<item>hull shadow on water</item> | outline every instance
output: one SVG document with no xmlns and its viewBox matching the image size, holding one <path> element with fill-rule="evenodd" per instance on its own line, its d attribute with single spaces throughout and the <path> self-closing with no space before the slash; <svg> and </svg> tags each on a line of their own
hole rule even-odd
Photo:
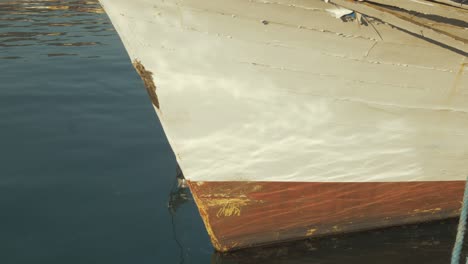
<svg viewBox="0 0 468 264">
<path fill-rule="evenodd" d="M 338 236 L 312 239 L 282 244 L 274 246 L 246 249 L 229 253 L 214 253 L 211 263 L 222 264 L 273 263 L 286 263 L 303 264 L 318 263 L 322 264 L 343 263 L 376 264 L 417 263 L 433 264 L 438 263 L 450 263 L 451 252 L 456 232 L 458 220 L 453 218 L 448 220 L 414 225 L 403 226 Z"/>
</svg>

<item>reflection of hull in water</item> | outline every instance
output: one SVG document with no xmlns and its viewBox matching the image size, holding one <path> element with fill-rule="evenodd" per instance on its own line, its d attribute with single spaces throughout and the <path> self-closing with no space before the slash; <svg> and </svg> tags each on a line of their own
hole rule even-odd
<svg viewBox="0 0 468 264">
<path fill-rule="evenodd" d="M 331 16 L 329 11 L 337 6 L 319 1 L 302 1 L 282 0 L 274 2 L 250 0 L 211 1 L 206 0 L 154 1 L 101 0 L 145 85 L 180 165 L 188 181 L 214 246 L 222 251 L 294 239 L 451 217 L 457 215 L 468 164 L 468 142 L 465 135 L 468 130 L 468 69 L 465 65 L 467 31 L 459 27 L 467 24 L 464 9 L 451 7 L 448 19 L 438 20 L 447 7 L 439 8 L 434 16 L 416 16 L 412 13 L 367 2 L 358 4 L 350 1 L 332 0 L 369 15 L 362 21 L 366 26 L 353 22 L 345 23 Z M 371 18 L 383 14 L 389 24 Z M 404 6 L 412 10 L 417 3 Z M 427 22 L 434 17 L 439 21 Z"/>
<path fill-rule="evenodd" d="M 261 247 L 237 251 L 230 253 L 215 253 L 212 258 L 211 264 L 267 264 L 287 263 L 300 264 L 308 264 L 312 263 L 329 264 L 343 263 L 376 264 L 422 263 L 431 264 L 449 263 L 457 226 L 457 220 L 448 220 L 443 222 L 437 222 L 399 227 L 395 227 L 382 230 L 358 233 L 327 238 L 312 239 L 282 244 L 269 247 Z"/>
</svg>

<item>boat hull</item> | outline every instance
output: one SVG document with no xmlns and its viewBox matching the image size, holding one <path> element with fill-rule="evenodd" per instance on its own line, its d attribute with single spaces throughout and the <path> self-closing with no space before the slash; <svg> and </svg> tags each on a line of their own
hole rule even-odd
<svg viewBox="0 0 468 264">
<path fill-rule="evenodd" d="M 181 0 L 177 1 L 147 0 L 100 0 L 120 36 L 137 71 L 141 76 L 177 160 L 188 181 L 215 248 L 221 251 L 307 237 L 439 219 L 457 215 L 464 181 L 468 172 L 468 70 L 463 39 L 468 32 L 451 25 L 438 25 L 438 30 L 424 29 L 419 37 L 419 25 L 405 30 L 399 28 L 418 18 L 407 13 L 392 17 L 393 26 L 367 15 L 367 26 L 354 22 L 345 23 L 329 14 L 337 6 L 317 0 L 280 0 L 275 2 L 251 0 Z M 440 34 L 447 28 L 461 34 Z M 364 11 L 372 8 L 366 1 Z"/>
<path fill-rule="evenodd" d="M 213 244 L 219 252 L 304 238 L 350 232 L 442 219 L 458 216 L 465 185 L 463 181 L 453 181 L 449 182 L 407 182 L 349 183 L 273 182 L 188 182 Z"/>
</svg>

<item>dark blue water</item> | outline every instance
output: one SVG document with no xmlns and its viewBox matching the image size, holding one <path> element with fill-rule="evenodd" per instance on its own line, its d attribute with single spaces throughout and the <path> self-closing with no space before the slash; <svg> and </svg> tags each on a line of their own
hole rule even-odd
<svg viewBox="0 0 468 264">
<path fill-rule="evenodd" d="M 21 263 L 448 263 L 456 225 L 455 220 L 323 239 L 310 240 L 261 249 L 256 249 L 226 254 L 214 253 L 196 208 L 187 190 L 174 189 L 177 164 L 141 81 L 135 72 L 117 35 L 108 19 L 96 1 L 71 1 L 50 0 L 10 1 L 0 0 L 0 264 Z"/>
<path fill-rule="evenodd" d="M 0 263 L 177 263 L 181 253 L 173 234 L 172 218 L 167 205 L 176 174 L 176 162 L 140 79 L 134 70 L 118 37 L 108 19 L 96 1 L 32 1 L 0 1 Z M 193 201 L 179 207 L 174 220 L 178 239 L 183 246 L 186 263 L 208 263 L 213 251 Z"/>
</svg>

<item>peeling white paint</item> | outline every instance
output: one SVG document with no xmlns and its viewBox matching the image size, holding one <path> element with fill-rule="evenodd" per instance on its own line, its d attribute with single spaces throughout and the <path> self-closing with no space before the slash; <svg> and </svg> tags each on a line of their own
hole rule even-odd
<svg viewBox="0 0 468 264">
<path fill-rule="evenodd" d="M 344 16 L 349 14 L 353 13 L 353 10 L 347 9 L 342 7 L 336 6 L 336 7 L 328 9 L 325 10 L 332 15 L 334 17 L 338 19 L 339 19 Z"/>
</svg>

